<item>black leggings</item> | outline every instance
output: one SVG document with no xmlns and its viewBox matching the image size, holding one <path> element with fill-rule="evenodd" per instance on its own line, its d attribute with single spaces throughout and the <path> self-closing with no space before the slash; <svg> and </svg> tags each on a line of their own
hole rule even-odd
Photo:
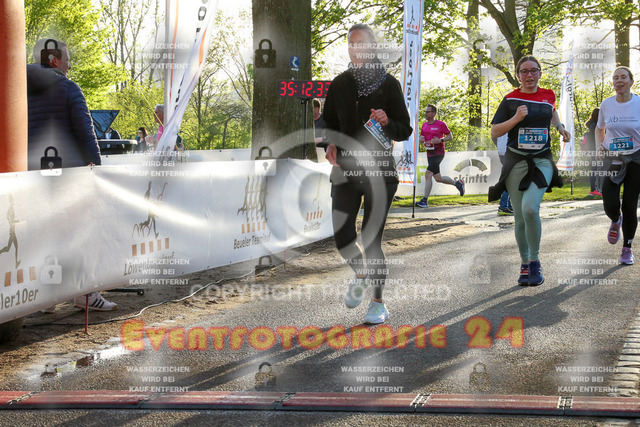
<svg viewBox="0 0 640 427">
<path fill-rule="evenodd" d="M 623 180 L 624 190 L 622 200 L 622 208 L 623 220 L 622 224 L 623 240 L 623 246 L 630 247 L 635 235 L 638 223 L 637 214 L 638 199 L 640 192 L 640 165 L 631 162 L 627 164 L 625 179 Z M 605 177 L 602 189 L 604 210 L 607 216 L 614 222 L 619 219 L 620 211 L 620 193 L 621 185 L 616 185 L 607 177 Z M 614 166 L 610 170 L 619 170 L 621 166 Z"/>
<path fill-rule="evenodd" d="M 398 186 L 397 183 L 381 183 L 377 185 L 366 182 L 364 183 L 349 183 L 332 186 L 332 214 L 335 243 L 341 255 L 357 274 L 362 273 L 366 268 L 374 290 L 374 298 L 381 299 L 388 268 L 382 246 L 382 240 L 384 228 L 389 210 Z M 362 247 L 357 243 L 356 221 L 362 202 L 364 196 L 364 211 L 361 235 Z"/>
</svg>

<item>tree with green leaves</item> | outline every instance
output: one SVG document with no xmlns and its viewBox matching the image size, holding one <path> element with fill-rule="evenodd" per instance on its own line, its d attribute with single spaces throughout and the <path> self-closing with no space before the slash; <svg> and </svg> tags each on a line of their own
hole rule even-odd
<svg viewBox="0 0 640 427">
<path fill-rule="evenodd" d="M 640 8 L 638 4 L 632 0 L 599 0 L 590 8 L 586 8 L 584 13 L 587 18 L 598 24 L 604 20 L 611 20 L 614 24 L 614 35 L 616 50 L 615 60 L 617 65 L 630 66 L 630 51 L 631 47 L 630 38 L 630 30 L 634 20 L 640 19 Z"/>
<path fill-rule="evenodd" d="M 101 0 L 101 17 L 98 23 L 99 27 L 108 35 L 106 41 L 108 48 L 107 54 L 111 63 L 125 72 L 128 80 L 137 80 L 142 83 L 146 76 L 153 75 L 153 66 L 156 62 L 149 54 L 154 52 L 153 42 L 157 37 L 163 18 L 160 9 L 160 0 Z M 127 82 L 123 81 L 117 84 L 116 89 L 122 88 Z M 152 79 L 147 79 L 147 85 L 151 85 Z M 146 34 L 146 38 L 142 37 Z"/>
<path fill-rule="evenodd" d="M 83 90 L 90 108 L 103 108 L 109 89 L 120 79 L 118 69 L 107 60 L 106 33 L 98 29 L 99 12 L 93 5 L 91 0 L 25 0 L 26 47 L 28 61 L 32 56 L 32 50 L 36 41 L 42 38 L 55 38 L 65 41 L 69 48 L 73 68 L 69 73 L 69 78 L 76 82 Z"/>
</svg>

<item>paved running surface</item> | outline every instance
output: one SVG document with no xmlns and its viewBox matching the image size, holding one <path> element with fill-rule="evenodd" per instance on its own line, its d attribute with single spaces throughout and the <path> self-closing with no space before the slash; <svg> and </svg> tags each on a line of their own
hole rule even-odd
<svg viewBox="0 0 640 427">
<path fill-rule="evenodd" d="M 154 393 L 197 391 L 256 391 L 256 373 L 261 365 L 265 385 L 257 390 L 273 393 L 402 393 L 415 395 L 470 394 L 524 395 L 579 397 L 634 395 L 634 385 L 640 362 L 623 356 L 624 348 L 634 348 L 633 327 L 640 295 L 636 290 L 639 266 L 618 266 L 621 244 L 610 246 L 605 239 L 609 223 L 602 211 L 601 201 L 547 203 L 542 206 L 543 232 L 540 258 L 547 282 L 539 287 L 516 287 L 520 262 L 515 242 L 511 217 L 497 217 L 495 205 L 417 209 L 418 218 L 433 218 L 453 227 L 461 222 L 477 226 L 477 233 L 432 246 L 418 247 L 388 261 L 390 283 L 385 290 L 385 301 L 392 315 L 384 326 L 372 327 L 361 325 L 368 303 L 349 311 L 343 303 L 344 281 L 352 275 L 346 265 L 311 283 L 286 293 L 260 298 L 201 319 L 197 324 L 185 325 L 172 322 L 157 325 L 129 324 L 119 337 L 129 348 L 145 347 L 51 379 L 24 377 L 24 390 L 118 390 Z M 247 423 L 273 422 L 366 424 L 425 423 L 427 415 L 388 415 L 308 413 L 260 415 L 224 412 L 229 420 Z M 534 425 L 593 425 L 593 419 L 535 418 Z M 189 415 L 168 414 L 167 423 L 210 421 L 209 412 L 203 411 Z M 430 415 L 427 422 L 434 425 L 459 425 L 462 417 Z M 70 413 L 76 414 L 83 423 L 95 414 L 81 411 L 60 414 L 62 422 L 73 423 Z M 481 419 L 493 425 L 512 425 L 514 418 L 495 416 Z M 394 209 L 391 215 L 409 217 L 411 209 Z M 161 412 L 137 411 L 140 421 Z M 462 422 L 483 424 L 476 416 L 466 416 Z M 42 412 L 19 412 L 31 418 Z M 525 425 L 530 423 L 523 417 L 514 419 Z M 3 410 L 0 421 L 11 416 Z"/>
</svg>

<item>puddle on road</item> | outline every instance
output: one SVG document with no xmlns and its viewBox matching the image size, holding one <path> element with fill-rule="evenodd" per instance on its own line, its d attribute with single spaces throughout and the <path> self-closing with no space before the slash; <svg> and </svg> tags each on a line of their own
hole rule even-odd
<svg viewBox="0 0 640 427">
<path fill-rule="evenodd" d="M 107 360 L 127 354 L 129 351 L 119 344 L 118 346 L 108 348 L 100 351 L 96 351 L 73 360 L 60 361 L 60 360 L 51 362 L 45 364 L 44 369 L 39 376 L 42 378 L 54 378 L 64 374 L 74 372 L 80 368 L 84 368 L 92 366 L 97 362 L 101 360 Z"/>
<path fill-rule="evenodd" d="M 494 221 L 465 221 L 464 224 L 469 225 L 480 228 L 482 232 L 497 232 L 512 228 L 514 224 L 513 225 L 513 221 L 508 222 Z"/>
</svg>

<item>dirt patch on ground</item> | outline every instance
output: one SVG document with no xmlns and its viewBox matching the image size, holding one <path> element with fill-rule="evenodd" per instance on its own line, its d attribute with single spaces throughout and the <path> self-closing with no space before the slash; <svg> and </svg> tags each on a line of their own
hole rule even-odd
<svg viewBox="0 0 640 427">
<path fill-rule="evenodd" d="M 15 341 L 0 345 L 0 376 L 7 389 L 19 387 L 16 375 L 34 365 L 43 364 L 43 360 L 68 359 L 117 345 L 121 327 L 126 320 L 134 318 L 143 320 L 147 325 L 177 321 L 184 325 L 194 324 L 205 315 L 249 302 L 251 298 L 247 291 L 251 285 L 258 284 L 269 292 L 293 289 L 301 284 L 317 283 L 330 280 L 339 281 L 345 267 L 331 238 L 316 243 L 275 255 L 272 262 L 277 266 L 255 273 L 255 260 L 182 276 L 188 281 L 187 285 L 155 286 L 140 286 L 145 291 L 143 297 L 133 293 L 104 292 L 106 298 L 118 303 L 118 310 L 110 312 L 89 312 L 88 333 L 85 333 L 85 311 L 73 307 L 72 303 L 60 304 L 54 314 L 33 314 L 25 318 L 23 329 Z M 389 218 L 385 232 L 384 249 L 387 257 L 397 256 L 446 241 L 480 232 L 476 226 L 441 221 L 397 218 Z"/>
</svg>

